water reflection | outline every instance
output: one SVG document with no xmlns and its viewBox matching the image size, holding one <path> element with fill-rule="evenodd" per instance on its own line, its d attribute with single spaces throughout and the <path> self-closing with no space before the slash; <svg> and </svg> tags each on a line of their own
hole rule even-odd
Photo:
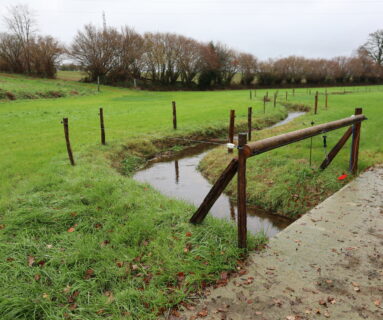
<svg viewBox="0 0 383 320">
<path fill-rule="evenodd" d="M 197 169 L 199 163 L 209 149 L 215 146 L 207 144 L 200 144 L 194 147 L 184 150 L 173 157 L 153 164 L 145 169 L 138 172 L 134 175 L 134 179 L 151 184 L 155 188 L 167 196 L 187 201 L 198 207 L 210 190 L 212 186 L 201 174 Z M 278 216 L 272 215 L 258 208 L 247 206 L 248 224 L 248 231 L 255 233 L 263 230 L 267 235 L 271 237 L 289 225 L 290 221 Z M 226 194 L 222 194 L 218 199 L 210 211 L 216 217 L 235 221 L 237 214 L 237 207 Z M 281 125 L 302 114 L 303 113 L 291 113 L 289 117 L 276 125 Z"/>
</svg>

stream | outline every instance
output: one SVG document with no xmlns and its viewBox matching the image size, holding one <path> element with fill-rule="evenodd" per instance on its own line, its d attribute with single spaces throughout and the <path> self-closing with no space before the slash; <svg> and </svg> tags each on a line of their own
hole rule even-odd
<svg viewBox="0 0 383 320">
<path fill-rule="evenodd" d="M 202 175 L 197 169 L 200 161 L 214 145 L 205 144 L 201 143 L 196 146 L 185 149 L 172 156 L 165 159 L 156 160 L 152 162 L 145 168 L 137 172 L 133 178 L 138 181 L 148 183 L 165 195 L 174 198 L 186 201 L 193 204 L 198 207 L 212 187 L 211 183 L 205 178 Z M 287 219 L 248 205 L 247 208 L 247 227 L 250 232 L 255 233 L 260 231 L 264 231 L 268 237 L 272 237 L 289 225 L 291 221 Z M 226 194 L 222 194 L 211 209 L 209 213 L 218 218 L 235 220 L 237 213 L 237 206 Z M 304 112 L 292 112 L 284 119 L 270 127 L 275 127 L 283 125 L 304 114 Z"/>
</svg>

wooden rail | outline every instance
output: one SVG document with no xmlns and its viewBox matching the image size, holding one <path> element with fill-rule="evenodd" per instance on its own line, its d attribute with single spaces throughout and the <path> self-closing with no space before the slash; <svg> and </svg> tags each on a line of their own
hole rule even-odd
<svg viewBox="0 0 383 320">
<path fill-rule="evenodd" d="M 247 133 L 240 133 L 238 136 L 238 159 L 234 158 L 218 179 L 198 209 L 190 220 L 193 223 L 201 223 L 206 216 L 213 205 L 237 172 L 237 179 L 238 231 L 238 248 L 247 248 L 247 229 L 246 206 L 246 164 L 247 158 L 299 141 L 318 135 L 348 126 L 350 126 L 322 163 L 319 169 L 324 169 L 328 166 L 344 145 L 348 139 L 352 136 L 352 140 L 350 162 L 350 171 L 355 174 L 357 171 L 360 136 L 361 122 L 367 119 L 362 113 L 362 108 L 357 108 L 354 115 L 350 117 L 307 128 L 246 144 L 247 140 Z"/>
<path fill-rule="evenodd" d="M 272 137 L 253 142 L 248 144 L 243 147 L 246 157 L 250 157 L 259 154 L 302 140 L 327 132 L 335 130 L 344 127 L 359 123 L 364 120 L 366 120 L 365 116 L 360 114 L 360 115 L 353 116 L 339 120 L 315 126 L 303 129 Z"/>
</svg>

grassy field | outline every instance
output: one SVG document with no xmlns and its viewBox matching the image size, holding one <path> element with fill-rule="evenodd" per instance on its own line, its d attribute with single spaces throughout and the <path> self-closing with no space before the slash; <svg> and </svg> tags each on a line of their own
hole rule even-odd
<svg viewBox="0 0 383 320">
<path fill-rule="evenodd" d="M 128 176 L 122 176 L 111 165 L 128 166 L 127 173 L 135 169 L 135 158 L 152 156 L 167 147 L 175 147 L 168 137 L 179 136 L 217 137 L 226 132 L 229 110 L 234 107 L 237 112 L 237 124 L 246 123 L 248 105 L 253 105 L 255 122 L 261 128 L 286 116 L 286 108 L 268 106 L 264 116 L 261 101 L 249 101 L 249 91 L 185 92 L 147 92 L 104 87 L 97 93 L 94 86 L 77 83 L 65 82 L 67 86 L 85 94 L 53 99 L 3 101 L 0 105 L 1 130 L 0 191 L 0 319 L 156 319 L 158 314 L 185 300 L 194 291 L 223 277 L 222 272 L 235 270 L 243 252 L 236 248 L 236 230 L 232 224 L 209 217 L 202 226 L 192 226 L 187 222 L 194 209 L 191 205 L 164 197 L 148 186 L 137 183 Z M 329 111 L 321 110 L 315 121 L 326 121 L 350 114 L 355 106 L 363 105 L 370 119 L 362 128 L 361 168 L 381 160 L 382 150 L 377 133 L 381 127 L 379 103 L 383 92 L 331 96 Z M 311 177 L 319 174 L 308 168 L 306 163 L 296 162 L 294 154 L 283 153 L 288 148 L 278 151 L 278 157 L 251 161 L 254 165 L 247 172 L 260 170 L 259 162 L 273 172 L 299 167 L 299 175 L 294 170 L 281 174 L 295 182 L 312 184 Z M 31 92 L 44 85 L 47 91 L 58 84 L 56 80 L 51 81 L 3 75 L 0 88 L 28 87 Z M 75 167 L 69 166 L 61 121 L 64 116 L 69 118 L 70 135 L 76 163 Z M 107 146 L 100 146 L 98 107 L 104 107 Z M 342 155 L 327 173 L 332 178 L 345 169 L 347 156 Z M 171 100 L 177 101 L 178 119 L 178 131 L 172 129 Z M 300 127 L 312 120 L 312 116 L 306 116 L 277 131 Z M 265 237 L 261 234 L 257 237 L 250 237 L 250 250 L 265 242 Z M 303 103 L 308 103 L 313 99 L 305 96 L 305 90 L 297 90 L 296 99 Z M 315 139 L 315 164 L 323 156 Z M 226 161 L 225 151 L 217 149 L 222 161 L 217 163 L 217 168 Z M 301 149 L 292 149 L 304 154 L 308 147 L 302 143 Z M 253 194 L 252 180 L 255 176 L 249 176 L 249 191 Z M 257 91 L 258 99 L 265 92 Z M 276 133 L 270 130 L 261 135 Z M 336 139 L 331 134 L 330 144 Z"/>
<path fill-rule="evenodd" d="M 7 319 L 130 319 L 156 319 L 158 313 L 172 307 L 189 296 L 190 292 L 219 280 L 222 271 L 235 270 L 243 251 L 236 249 L 236 232 L 233 225 L 210 218 L 201 226 L 194 227 L 187 222 L 195 208 L 185 203 L 166 198 L 151 188 L 119 174 L 111 165 L 122 151 L 125 159 L 142 154 L 149 157 L 162 149 L 152 141 L 162 139 L 171 136 L 211 136 L 226 130 L 230 107 L 238 108 L 238 122 L 245 122 L 248 103 L 248 92 L 172 92 L 154 93 L 103 87 L 98 95 L 90 85 L 68 83 L 79 91 L 84 90 L 88 95 L 52 99 L 3 101 L 0 105 L 2 137 L 0 144 L 2 152 L 0 163 L 0 282 L 0 319 Z M 72 168 L 68 163 L 61 120 L 68 116 L 72 145 L 77 165 Z M 276 121 L 287 115 L 283 107 L 272 110 L 264 116 L 259 105 L 256 115 L 260 126 Z M 98 109 L 104 107 L 107 141 L 107 146 L 100 146 Z M 179 130 L 172 130 L 171 100 L 177 100 Z M 39 87 L 42 80 L 19 77 L 20 82 L 32 88 Z M 265 241 L 263 235 L 251 239 L 250 249 Z"/>
<path fill-rule="evenodd" d="M 81 86 L 71 82 L 58 80 L 51 80 L 34 78 L 30 78 L 18 75 L 10 74 L 0 74 L 0 101 L 15 100 L 50 98 L 57 98 L 69 96 L 86 95 L 94 93 L 96 88 L 92 86 L 87 86 L 83 85 Z"/>
<path fill-rule="evenodd" d="M 61 71 L 61 70 L 57 72 L 57 78 L 61 80 L 74 81 L 79 81 L 83 79 L 86 75 L 86 74 L 80 71 Z"/>
<path fill-rule="evenodd" d="M 338 190 L 353 177 L 349 174 L 347 179 L 340 181 L 336 178 L 345 173 L 348 174 L 351 138 L 329 167 L 323 171 L 317 169 L 325 157 L 325 150 L 323 146 L 323 138 L 322 135 L 313 138 L 312 159 L 312 165 L 309 164 L 310 139 L 299 142 L 249 159 L 247 163 L 247 192 L 248 202 L 276 213 L 294 218 L 298 217 Z M 380 135 L 383 127 L 383 92 L 381 87 L 373 87 L 369 88 L 347 88 L 348 94 L 341 94 L 345 90 L 340 88 L 333 88 L 328 91 L 337 93 L 329 96 L 329 108 L 325 109 L 324 95 L 320 95 L 318 115 L 314 115 L 312 111 L 284 126 L 262 131 L 254 135 L 253 140 L 259 139 L 311 126 L 311 120 L 318 124 L 347 117 L 353 114 L 356 107 L 363 107 L 363 113 L 370 119 L 362 123 L 359 164 L 359 169 L 364 170 L 374 164 L 383 162 L 383 146 Z M 224 148 L 216 148 L 201 161 L 200 170 L 213 182 L 231 159 Z M 315 89 L 311 89 L 312 95 L 308 95 L 306 89 L 301 89 L 295 97 L 288 96 L 294 103 L 313 107 Z M 328 147 L 328 153 L 347 129 L 340 129 L 326 134 Z M 236 196 L 236 185 L 234 181 L 229 186 L 227 191 L 234 197 Z M 280 102 L 284 103 L 284 95 Z"/>
</svg>

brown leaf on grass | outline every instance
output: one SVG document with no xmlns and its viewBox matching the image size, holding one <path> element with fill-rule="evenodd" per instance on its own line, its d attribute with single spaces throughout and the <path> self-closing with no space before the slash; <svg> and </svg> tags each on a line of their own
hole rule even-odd
<svg viewBox="0 0 383 320">
<path fill-rule="evenodd" d="M 35 261 L 35 258 L 32 256 L 28 256 L 28 266 L 31 267 L 32 267 Z"/>
<path fill-rule="evenodd" d="M 78 307 L 77 304 L 74 303 L 69 306 L 69 310 L 73 311 L 74 310 Z"/>
<path fill-rule="evenodd" d="M 4 229 L 5 227 L 5 225 L 4 224 L 0 224 L 0 230 Z"/>
<path fill-rule="evenodd" d="M 84 278 L 85 280 L 89 279 L 94 276 L 94 271 L 93 269 L 90 269 L 86 270 Z"/>
<path fill-rule="evenodd" d="M 185 279 L 185 275 L 184 272 L 178 272 L 177 274 L 177 278 L 179 282 L 181 282 Z"/>
<path fill-rule="evenodd" d="M 96 311 L 96 314 L 100 315 L 104 313 L 105 312 L 104 309 L 98 309 L 100 310 Z"/>
<path fill-rule="evenodd" d="M 75 228 L 74 227 L 70 227 L 67 231 L 67 232 L 71 233 L 75 231 Z"/>
<path fill-rule="evenodd" d="M 375 306 L 380 307 L 382 301 L 379 299 L 378 299 L 374 301 Z"/>
<path fill-rule="evenodd" d="M 35 274 L 34 279 L 36 280 L 34 281 L 39 281 L 41 279 L 41 275 L 39 274 Z"/>
<path fill-rule="evenodd" d="M 111 303 L 115 300 L 114 296 L 112 292 L 113 291 L 105 291 L 104 294 L 107 298 L 108 296 L 107 303 L 111 304 L 109 303 Z"/>
<path fill-rule="evenodd" d="M 185 235 L 187 237 L 191 237 L 192 235 L 192 233 L 190 232 L 186 232 Z"/>
<path fill-rule="evenodd" d="M 9 256 L 6 260 L 7 262 L 11 262 L 15 260 L 14 258 L 10 257 Z"/>
<path fill-rule="evenodd" d="M 122 268 L 124 264 L 124 262 L 119 261 L 117 262 L 116 263 L 116 264 L 118 268 Z"/>
<path fill-rule="evenodd" d="M 40 260 L 37 264 L 41 267 L 43 267 L 45 265 L 46 261 L 42 260 Z"/>
</svg>

